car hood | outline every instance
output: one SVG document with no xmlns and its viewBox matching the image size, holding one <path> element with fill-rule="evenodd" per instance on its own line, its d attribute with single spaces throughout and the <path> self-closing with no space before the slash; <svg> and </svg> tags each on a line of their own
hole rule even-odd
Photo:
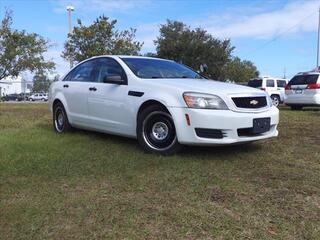
<svg viewBox="0 0 320 240">
<path fill-rule="evenodd" d="M 256 94 L 258 95 L 265 94 L 264 92 L 258 89 L 253 88 L 239 85 L 230 83 L 226 83 L 213 80 L 203 79 L 190 79 L 186 78 L 180 79 L 153 79 L 147 80 L 149 84 L 156 86 L 160 86 L 172 88 L 175 88 L 180 91 L 185 92 L 195 92 L 211 94 L 220 95 L 228 95 L 247 94 L 251 95 Z"/>
</svg>

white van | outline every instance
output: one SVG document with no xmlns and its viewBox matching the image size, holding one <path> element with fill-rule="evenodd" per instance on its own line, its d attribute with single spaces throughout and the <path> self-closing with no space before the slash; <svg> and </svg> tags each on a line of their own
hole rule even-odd
<svg viewBox="0 0 320 240">
<path fill-rule="evenodd" d="M 320 106 L 320 81 L 319 77 L 320 73 L 315 71 L 307 72 L 299 73 L 292 78 L 289 82 L 287 86 L 285 91 L 286 95 L 285 104 L 289 106 L 294 110 L 300 110 L 306 106 Z"/>
<path fill-rule="evenodd" d="M 287 85 L 288 81 L 287 79 L 276 78 L 270 77 L 264 77 L 260 78 L 257 78 L 249 80 L 248 85 L 248 86 L 260 89 L 266 91 L 271 98 L 273 103 L 273 105 L 278 106 L 279 104 L 284 102 L 285 94 L 285 86 Z"/>
</svg>

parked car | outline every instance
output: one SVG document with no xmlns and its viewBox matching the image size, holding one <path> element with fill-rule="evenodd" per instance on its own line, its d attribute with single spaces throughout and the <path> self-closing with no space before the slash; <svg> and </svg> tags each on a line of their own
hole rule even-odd
<svg viewBox="0 0 320 240">
<path fill-rule="evenodd" d="M 320 87 L 319 72 L 312 71 L 314 72 L 309 72 L 299 73 L 292 78 L 289 82 L 287 86 L 285 91 L 286 95 L 285 104 L 289 106 L 294 110 L 300 110 L 306 106 L 320 106 Z"/>
<path fill-rule="evenodd" d="M 279 110 L 273 106 L 270 98 L 265 92 L 248 87 L 208 80 L 190 68 L 172 61 L 154 58 L 127 56 L 101 56 L 88 59 L 80 63 L 69 72 L 60 80 L 52 83 L 49 93 L 49 103 L 53 116 L 53 123 L 55 131 L 59 133 L 64 133 L 72 127 L 86 129 L 136 138 L 141 146 L 148 152 L 164 154 L 172 154 L 181 149 L 181 145 L 222 145 L 251 142 L 278 136 L 277 126 L 279 119 Z"/>
<path fill-rule="evenodd" d="M 45 93 L 34 93 L 28 97 L 28 100 L 31 101 L 47 101 L 48 99 L 48 95 Z"/>
<path fill-rule="evenodd" d="M 248 86 L 260 89 L 268 93 L 272 100 L 273 104 L 273 105 L 278 106 L 279 104 L 284 102 L 285 94 L 285 86 L 287 85 L 288 81 L 289 80 L 284 79 L 268 77 L 264 77 L 260 78 L 257 78 L 249 80 L 248 85 Z"/>
<path fill-rule="evenodd" d="M 23 96 L 20 94 L 8 94 L 10 95 L 3 96 L 2 99 L 4 101 L 21 101 L 23 100 Z"/>
</svg>

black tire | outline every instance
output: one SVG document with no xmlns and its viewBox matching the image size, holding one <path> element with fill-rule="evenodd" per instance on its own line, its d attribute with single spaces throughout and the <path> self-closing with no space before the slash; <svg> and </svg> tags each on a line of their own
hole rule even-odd
<svg viewBox="0 0 320 240">
<path fill-rule="evenodd" d="M 292 105 L 291 108 L 291 110 L 302 110 L 303 108 L 303 106 L 296 105 Z"/>
<path fill-rule="evenodd" d="M 280 104 L 281 100 L 279 96 L 277 95 L 271 95 L 272 102 L 274 106 L 278 107 Z"/>
<path fill-rule="evenodd" d="M 164 106 L 158 105 L 151 105 L 143 110 L 139 115 L 137 121 L 137 138 L 139 143 L 145 151 L 151 153 L 155 153 L 163 155 L 171 155 L 177 153 L 182 147 L 179 143 L 177 139 L 174 123 L 172 118 L 170 114 Z"/>
<path fill-rule="evenodd" d="M 53 122 L 54 130 L 58 133 L 64 133 L 70 131 L 72 128 L 70 124 L 65 110 L 62 103 L 58 102 L 60 103 L 56 103 L 53 108 Z"/>
</svg>

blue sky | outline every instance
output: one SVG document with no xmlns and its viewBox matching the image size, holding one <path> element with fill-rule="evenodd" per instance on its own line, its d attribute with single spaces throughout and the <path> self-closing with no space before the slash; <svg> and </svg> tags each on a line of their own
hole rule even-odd
<svg viewBox="0 0 320 240">
<path fill-rule="evenodd" d="M 117 28 L 121 30 L 132 27 L 137 29 L 137 39 L 144 42 L 142 53 L 156 51 L 152 41 L 157 37 L 160 24 L 165 23 L 166 19 L 183 21 L 192 27 L 202 27 L 214 36 L 222 39 L 230 38 L 233 46 L 236 48 L 233 54 L 241 58 L 250 60 L 255 63 L 262 75 L 282 76 L 285 67 L 288 78 L 298 72 L 309 70 L 315 67 L 316 59 L 317 28 L 319 1 L 310 0 L 300 1 L 278 0 L 260 0 L 231 0 L 227 1 L 217 0 L 128 0 L 0 0 L 0 19 L 3 17 L 5 8 L 11 9 L 14 14 L 14 27 L 20 30 L 24 29 L 30 32 L 36 32 L 48 39 L 55 45 L 47 52 L 46 57 L 54 60 L 57 64 L 57 73 L 63 75 L 68 69 L 68 65 L 60 56 L 68 30 L 68 22 L 66 6 L 71 4 L 76 7 L 73 13 L 73 24 L 79 18 L 85 24 L 89 24 L 101 14 L 118 20 Z"/>
</svg>

